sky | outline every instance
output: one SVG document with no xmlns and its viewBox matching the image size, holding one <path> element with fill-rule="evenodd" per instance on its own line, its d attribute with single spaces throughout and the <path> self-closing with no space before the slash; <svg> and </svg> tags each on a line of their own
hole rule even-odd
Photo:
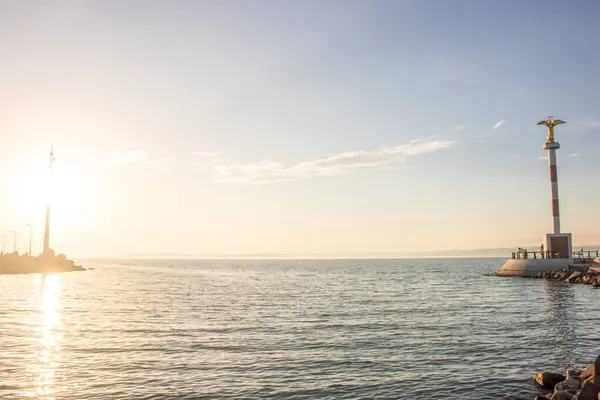
<svg viewBox="0 0 600 400">
<path fill-rule="evenodd" d="M 431 250 L 536 246 L 552 227 L 548 167 L 543 148 L 547 128 L 535 124 L 550 115 L 568 122 L 556 128 L 561 223 L 563 232 L 572 232 L 575 245 L 600 244 L 599 174 L 600 118 L 600 1 L 374 0 L 287 1 L 241 0 L 217 1 L 42 1 L 0 0 L 0 177 L 4 183 L 0 203 L 0 236 L 6 231 L 9 251 L 16 230 L 18 251 L 28 251 L 31 223 L 33 253 L 40 251 L 46 200 L 52 198 L 52 247 L 70 256 L 119 256 L 144 253 L 176 253 L 202 255 L 375 255 Z M 52 182 L 47 179 L 50 146 L 56 151 Z"/>
</svg>

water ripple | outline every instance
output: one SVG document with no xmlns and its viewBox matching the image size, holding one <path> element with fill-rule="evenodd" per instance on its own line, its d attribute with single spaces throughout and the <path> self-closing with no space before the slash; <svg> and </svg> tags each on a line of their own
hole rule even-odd
<svg viewBox="0 0 600 400">
<path fill-rule="evenodd" d="M 600 341 L 595 330 L 600 318 L 589 305 L 597 303 L 600 292 L 587 286 L 531 279 L 501 278 L 489 275 L 503 262 L 497 259 L 463 260 L 210 261 L 114 261 L 92 264 L 94 271 L 56 275 L 0 275 L 0 357 L 0 399 L 209 399 L 220 398 L 245 399 L 348 399 L 352 398 L 493 399 L 511 394 L 531 397 L 537 392 L 529 377 L 541 369 L 579 366 L 590 361 Z"/>
</svg>

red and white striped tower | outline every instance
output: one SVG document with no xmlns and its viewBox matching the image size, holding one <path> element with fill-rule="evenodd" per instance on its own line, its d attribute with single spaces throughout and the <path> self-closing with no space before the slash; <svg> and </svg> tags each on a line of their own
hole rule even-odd
<svg viewBox="0 0 600 400">
<path fill-rule="evenodd" d="M 553 144 L 547 144 L 544 148 L 548 150 L 549 169 L 550 173 L 551 191 L 551 204 L 553 223 L 553 233 L 560 233 L 560 216 L 559 209 L 558 186 L 557 177 L 556 154 L 556 150 L 560 148 L 560 144 L 555 143 Z"/>
<path fill-rule="evenodd" d="M 544 149 L 548 151 L 548 156 L 551 187 L 551 201 L 553 225 L 553 234 L 560 234 L 560 217 L 559 208 L 558 185 L 557 177 L 556 154 L 556 150 L 560 148 L 560 144 L 554 140 L 554 128 L 556 125 L 565 123 L 565 121 L 559 120 L 554 120 L 552 115 L 545 120 L 538 123 L 538 125 L 545 125 L 548 129 L 548 134 Z"/>
</svg>

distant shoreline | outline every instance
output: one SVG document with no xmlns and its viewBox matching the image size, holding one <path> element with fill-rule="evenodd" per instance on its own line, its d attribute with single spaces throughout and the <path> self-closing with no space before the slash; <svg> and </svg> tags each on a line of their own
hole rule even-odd
<svg viewBox="0 0 600 400">
<path fill-rule="evenodd" d="M 228 256 L 224 255 L 222 256 L 192 256 L 186 257 L 168 256 L 138 256 L 90 257 L 73 257 L 79 260 L 400 260 L 423 259 L 475 259 L 479 258 L 496 259 L 502 260 L 507 258 L 507 255 L 499 256 L 283 256 Z"/>
<path fill-rule="evenodd" d="M 385 253 L 346 253 L 288 254 L 266 253 L 240 254 L 201 254 L 179 253 L 138 253 L 122 255 L 100 256 L 89 256 L 73 257 L 79 259 L 135 259 L 139 260 L 150 259 L 185 259 L 194 260 L 198 259 L 213 260 L 316 260 L 385 259 L 432 259 L 455 258 L 510 258 L 512 253 L 516 251 L 516 248 L 492 248 L 494 249 L 448 250 L 413 252 Z M 578 249 L 580 248 L 594 250 L 600 248 L 600 245 L 594 246 L 580 246 L 573 246 Z M 527 248 L 537 248 L 532 245 L 530 246 L 521 246 Z"/>
</svg>

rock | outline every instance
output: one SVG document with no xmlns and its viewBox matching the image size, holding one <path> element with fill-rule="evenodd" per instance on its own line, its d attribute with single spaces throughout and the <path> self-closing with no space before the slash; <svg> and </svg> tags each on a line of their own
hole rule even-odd
<svg viewBox="0 0 600 400">
<path fill-rule="evenodd" d="M 569 378 L 563 381 L 556 384 L 554 388 L 555 392 L 562 391 L 568 391 L 574 393 L 575 393 L 581 389 L 582 385 L 580 380 L 574 377 L 569 377 Z"/>
<path fill-rule="evenodd" d="M 579 271 L 576 271 L 566 278 L 567 283 L 568 282 L 574 282 L 578 279 L 583 277 L 583 272 Z"/>
<path fill-rule="evenodd" d="M 598 375 L 592 376 L 584 380 L 584 383 L 589 382 L 593 384 L 594 384 L 600 388 L 600 374 Z"/>
<path fill-rule="evenodd" d="M 572 398 L 575 400 L 597 400 L 599 396 L 600 392 L 599 388 L 597 386 L 590 382 L 585 382 L 581 390 L 577 395 Z"/>
<path fill-rule="evenodd" d="M 562 374 L 550 372 L 539 372 L 534 378 L 535 382 L 542 387 L 549 390 L 553 390 L 556 385 L 557 384 L 565 380 L 565 378 Z"/>
<path fill-rule="evenodd" d="M 579 378 L 580 374 L 581 374 L 582 370 L 576 369 L 566 369 L 566 379 L 573 378 Z"/>
<path fill-rule="evenodd" d="M 587 379 L 595 376 L 596 375 L 600 374 L 600 355 L 599 355 L 593 364 L 591 364 L 587 367 L 581 372 L 580 377 L 583 380 L 587 380 Z"/>
<path fill-rule="evenodd" d="M 558 391 L 554 393 L 550 399 L 553 400 L 569 400 L 573 399 L 574 396 L 575 395 L 567 391 Z"/>
<path fill-rule="evenodd" d="M 570 276 L 568 271 L 559 271 L 554 274 L 554 278 L 560 280 L 564 280 Z"/>
</svg>

